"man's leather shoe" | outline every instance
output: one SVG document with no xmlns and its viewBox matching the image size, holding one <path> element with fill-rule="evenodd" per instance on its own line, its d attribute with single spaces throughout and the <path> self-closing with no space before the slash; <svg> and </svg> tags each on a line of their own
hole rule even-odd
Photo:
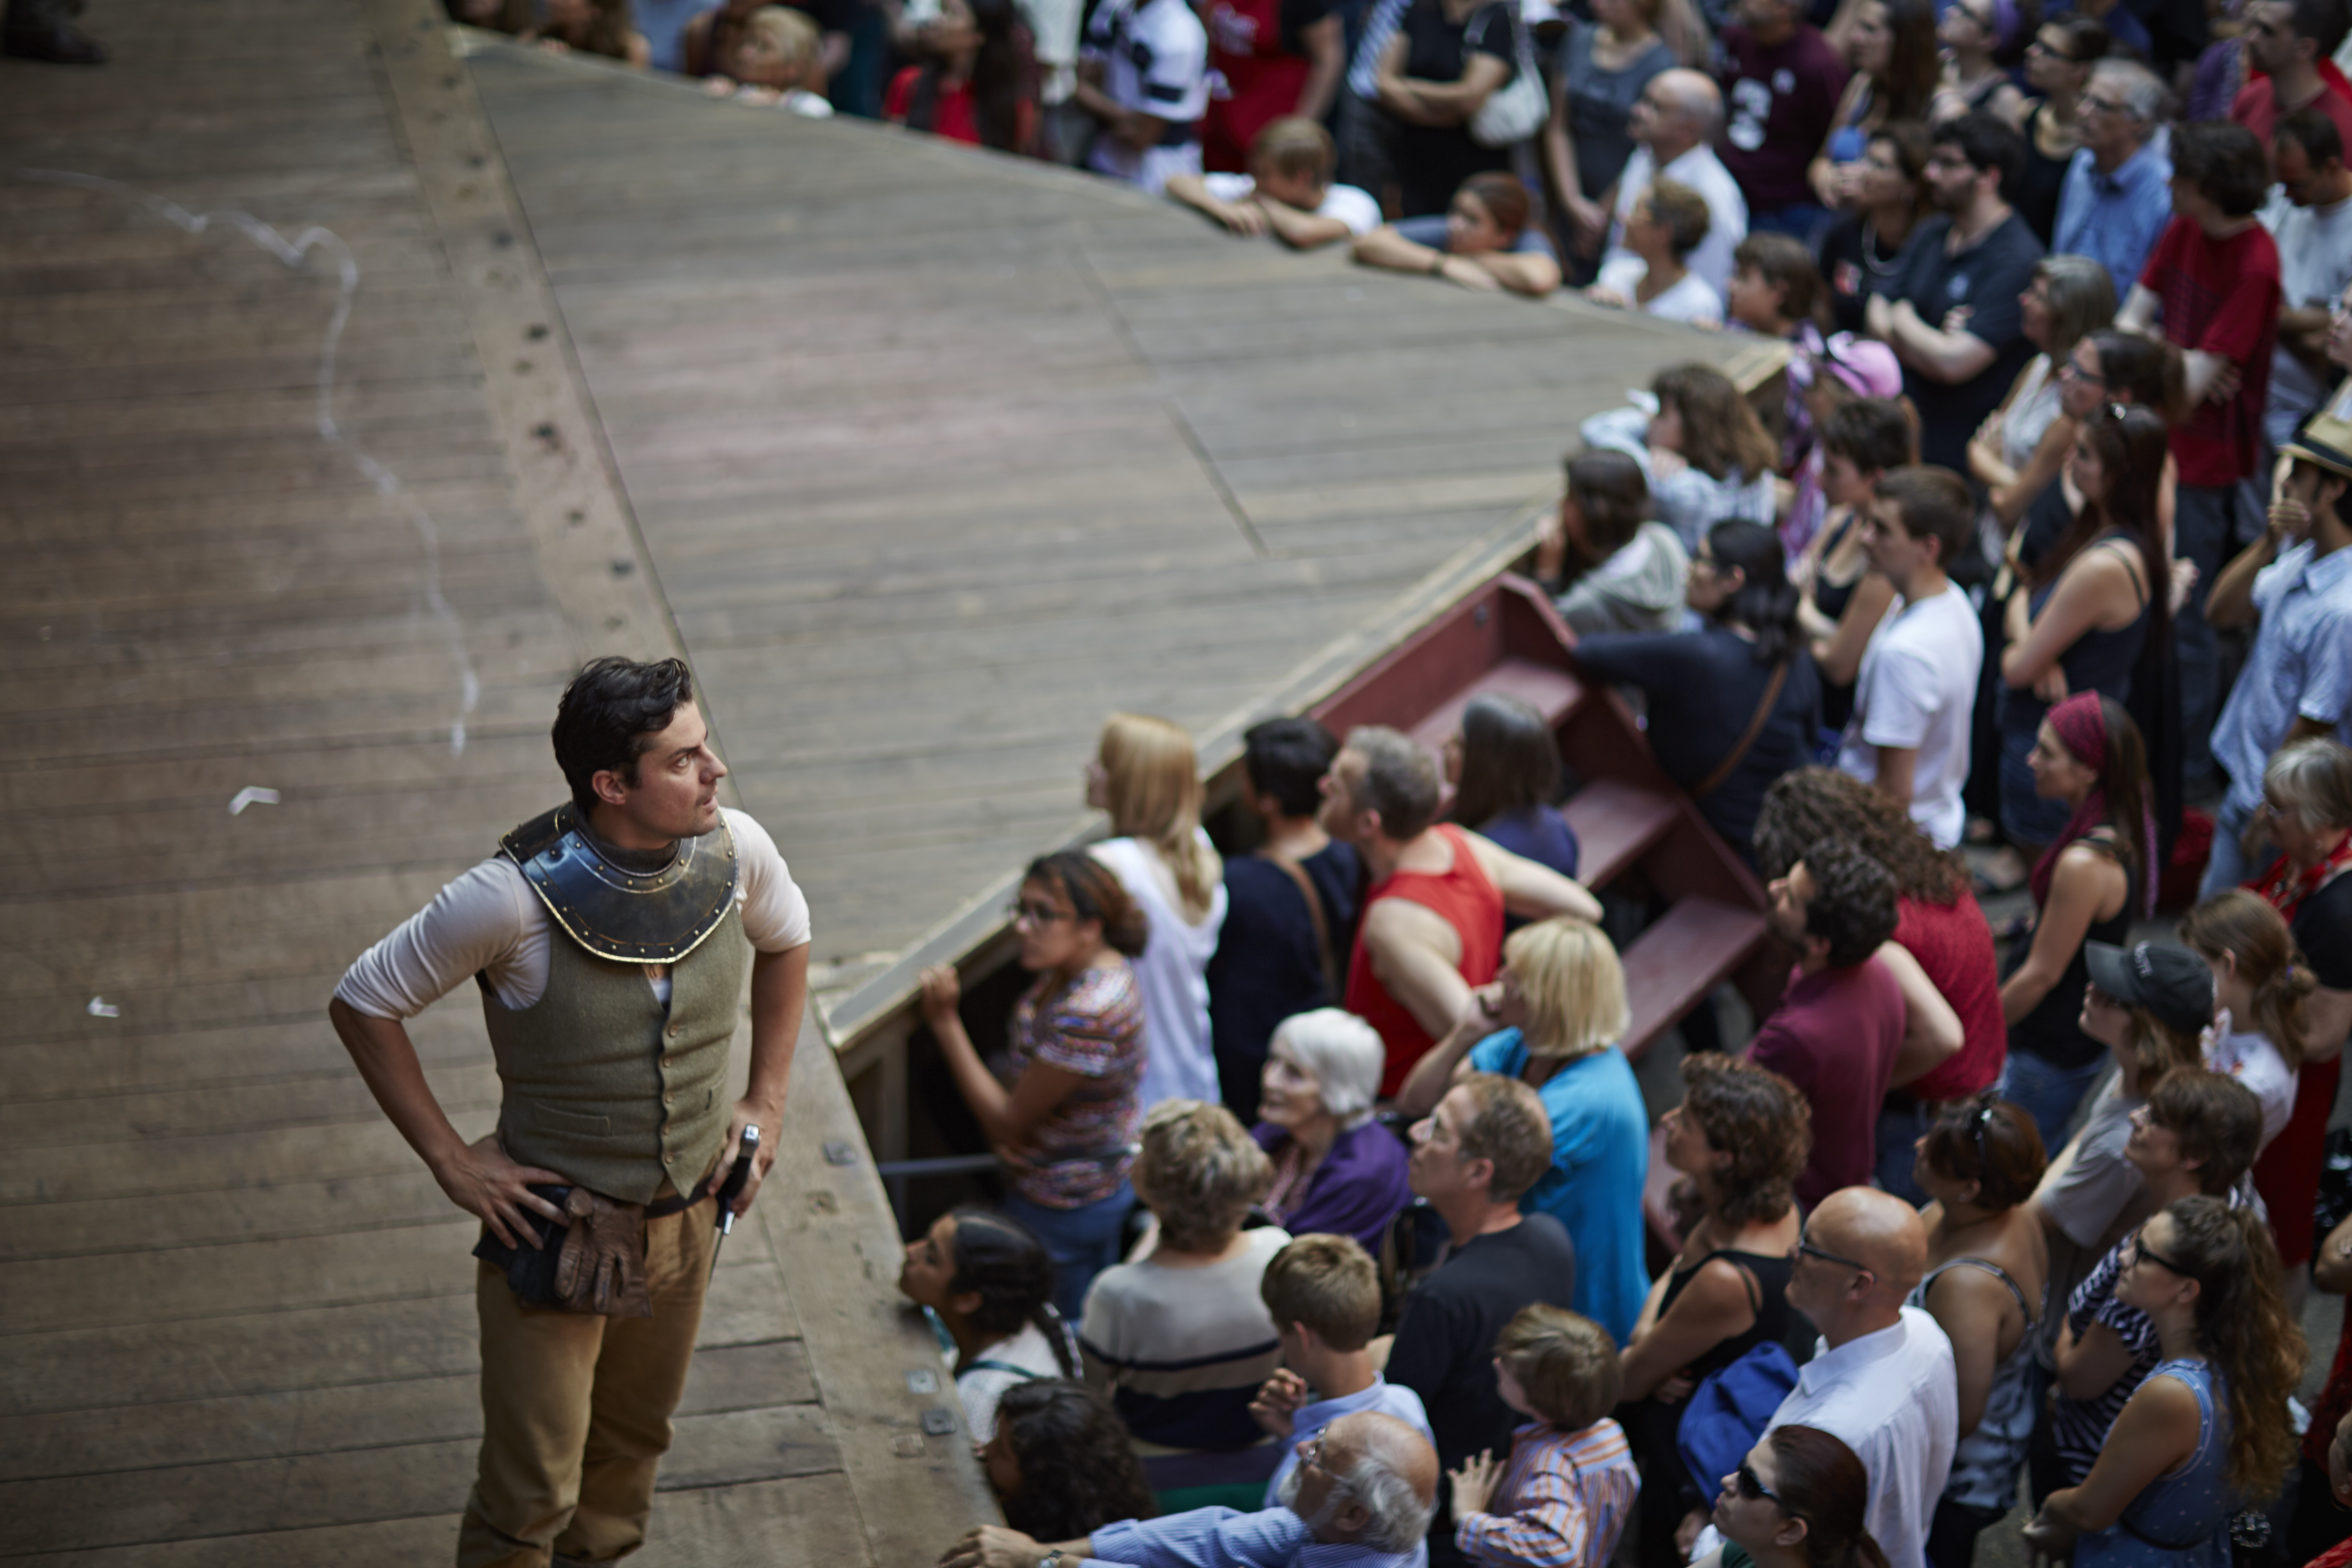
<svg viewBox="0 0 2352 1568">
<path fill-rule="evenodd" d="M 41 25 L 12 27 L 0 34 L 0 55 L 61 64 L 91 65 L 103 63 L 109 58 L 103 47 L 67 22 L 56 21 Z"/>
</svg>

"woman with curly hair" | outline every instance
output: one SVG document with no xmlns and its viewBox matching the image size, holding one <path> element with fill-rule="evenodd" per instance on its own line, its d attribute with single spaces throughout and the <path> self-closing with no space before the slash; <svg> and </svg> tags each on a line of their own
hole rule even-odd
<svg viewBox="0 0 2352 1568">
<path fill-rule="evenodd" d="M 1893 876 L 1897 890 L 1898 924 L 1894 940 L 1959 1025 L 1958 1047 L 1947 1051 L 1931 1010 L 1911 1005 L 1916 984 L 1902 971 L 1910 1023 L 1877 1129 L 1879 1184 L 1917 1204 L 1926 1200 L 1912 1183 L 1913 1146 L 1931 1124 L 1936 1104 L 1970 1097 L 1999 1080 L 2008 1048 L 1992 934 L 1958 853 L 1943 850 L 1913 821 L 1905 805 L 1839 770 L 1818 766 L 1799 769 L 1777 780 L 1766 795 L 1754 835 L 1759 872 L 1769 882 L 1785 877 L 1809 845 L 1838 835 L 1850 837 Z"/>
<path fill-rule="evenodd" d="M 1927 1271 L 1907 1303 L 1933 1315 L 1951 1342 L 1958 1379 L 1959 1439 L 1944 1491 L 1936 1505 L 1925 1552 L 1933 1568 L 1969 1568 L 1978 1536 L 2012 1508 L 2043 1387 L 2036 1365 L 2035 1331 L 2050 1262 L 2042 1228 L 2027 1204 L 2047 1164 L 2040 1135 L 2026 1113 L 1988 1093 L 1947 1107 L 1917 1146 L 1916 1184 L 1933 1199 L 1922 1215 L 1927 1232 Z"/>
<path fill-rule="evenodd" d="M 1062 1541 L 1085 1537 L 1109 1522 L 1157 1517 L 1158 1507 L 1124 1426 L 1106 1401 L 1076 1383 L 1036 1380 L 1007 1389 L 998 1404 L 996 1431 L 976 1449 L 1010 1527 L 1040 1541 Z"/>
<path fill-rule="evenodd" d="M 2275 1495 L 2295 1454 L 2287 1399 L 2304 1370 L 2305 1335 L 2282 1301 L 2278 1258 L 2263 1221 L 2220 1198 L 2201 1195 L 2181 1198 L 2150 1219 L 2135 1238 L 2116 1295 L 2154 1322 L 2164 1357 L 2116 1417 L 2084 1481 L 2050 1495 L 2024 1535 L 2030 1548 L 2044 1556 L 2073 1557 L 2076 1568 L 2230 1561 L 2227 1524 L 2236 1510 Z"/>
<path fill-rule="evenodd" d="M 1705 1213 L 1688 1233 L 1672 1270 L 1655 1281 L 1621 1357 L 1625 1405 L 1620 1407 L 1643 1473 L 1641 1544 L 1643 1567 L 1679 1563 L 1673 1548 L 1675 1526 L 1703 1499 L 1704 1479 L 1688 1476 L 1675 1442 L 1689 1386 L 1764 1342 L 1780 1340 L 1789 1329 L 1785 1294 L 1801 1224 L 1792 1184 L 1811 1153 L 1811 1108 L 1790 1080 L 1738 1058 L 1700 1053 L 1683 1059 L 1684 1101 L 1663 1119 L 1664 1157 L 1695 1186 Z"/>
<path fill-rule="evenodd" d="M 1118 1238 L 1136 1195 L 1128 1180 L 1146 1053 L 1143 1008 L 1129 959 L 1142 953 L 1148 934 L 1146 921 L 1110 870 L 1083 853 L 1066 850 L 1031 862 L 1014 905 L 1013 922 L 1022 966 L 1039 976 L 1018 1001 L 1009 1024 L 1005 1079 L 982 1061 L 960 1016 L 960 980 L 952 965 L 932 966 L 921 974 L 921 1008 L 959 1090 L 992 1148 L 1011 1155 L 1006 1212 L 1045 1243 L 1057 1276 L 1055 1301 L 1065 1318 L 1075 1321 L 1092 1278 L 1116 1259 Z"/>
<path fill-rule="evenodd" d="M 966 1205 L 939 1218 L 925 1234 L 908 1245 L 899 1279 L 900 1292 L 931 1312 L 954 1343 L 956 1388 L 975 1441 L 984 1442 L 994 1433 L 998 1401 L 1007 1389 L 1024 1381 L 1078 1375 L 1077 1352 L 1070 1330 L 1052 1303 L 1054 1268 L 1043 1244 L 1019 1225 L 984 1208 Z"/>
</svg>

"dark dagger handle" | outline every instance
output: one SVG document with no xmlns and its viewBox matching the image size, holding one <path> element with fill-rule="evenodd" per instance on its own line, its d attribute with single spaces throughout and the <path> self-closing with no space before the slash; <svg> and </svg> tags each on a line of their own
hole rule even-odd
<svg viewBox="0 0 2352 1568">
<path fill-rule="evenodd" d="M 734 1217 L 733 1205 L 748 1182 L 760 1142 L 760 1130 L 756 1124 L 746 1125 L 740 1139 L 736 1157 L 726 1179 L 719 1191 L 717 1224 L 721 1233 L 730 1235 Z"/>
</svg>

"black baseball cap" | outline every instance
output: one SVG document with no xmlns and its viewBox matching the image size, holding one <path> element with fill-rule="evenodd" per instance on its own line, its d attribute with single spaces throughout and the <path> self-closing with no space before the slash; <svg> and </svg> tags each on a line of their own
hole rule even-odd
<svg viewBox="0 0 2352 1568">
<path fill-rule="evenodd" d="M 2084 948 L 2090 983 L 2101 992 L 2130 1006 L 2144 1008 L 2163 1023 L 2183 1035 L 2195 1036 L 2211 1022 L 2214 1014 L 2215 992 L 2212 973 L 2204 960 L 2188 948 L 2144 941 L 2127 949 L 2102 942 L 2086 942 Z"/>
</svg>

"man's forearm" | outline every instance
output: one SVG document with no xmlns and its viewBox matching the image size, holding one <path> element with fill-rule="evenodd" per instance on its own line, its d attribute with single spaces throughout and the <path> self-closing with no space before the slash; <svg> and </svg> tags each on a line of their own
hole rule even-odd
<svg viewBox="0 0 2352 1568">
<path fill-rule="evenodd" d="M 781 1111 L 786 1098 L 791 1067 L 806 1000 L 810 946 L 806 942 L 784 952 L 755 953 L 752 969 L 751 1068 L 746 1098 Z"/>
<path fill-rule="evenodd" d="M 428 1167 L 436 1168 L 466 1147 L 464 1141 L 439 1105 L 424 1075 L 415 1047 L 401 1020 L 363 1016 L 338 996 L 331 1001 L 330 1019 L 380 1108 Z"/>
</svg>

